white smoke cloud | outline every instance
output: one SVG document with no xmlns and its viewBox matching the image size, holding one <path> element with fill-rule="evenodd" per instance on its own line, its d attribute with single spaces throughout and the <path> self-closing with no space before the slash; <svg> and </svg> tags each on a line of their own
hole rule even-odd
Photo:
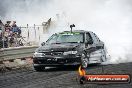
<svg viewBox="0 0 132 88">
<path fill-rule="evenodd" d="M 131 57 L 132 55 L 131 50 L 132 50 L 131 46 L 132 42 L 132 14 L 132 1 L 130 0 L 4 0 L 2 4 L 7 4 L 7 8 L 3 8 L 8 11 L 6 11 L 6 15 L 4 15 L 2 19 L 7 20 L 16 20 L 19 25 L 23 24 L 24 25 L 28 23 L 32 25 L 35 23 L 35 24 L 39 24 L 44 21 L 51 17 L 53 21 L 52 22 L 53 26 L 51 28 L 52 30 L 50 31 L 51 33 L 58 32 L 65 30 L 70 30 L 67 28 L 68 24 L 73 24 L 73 22 L 76 26 L 76 29 L 93 31 L 94 32 L 104 41 L 108 49 L 108 51 L 112 58 L 111 58 L 110 62 L 115 63 L 125 62 L 132 61 Z M 56 14 L 61 14 L 60 16 L 61 20 L 56 20 L 55 18 Z"/>
</svg>

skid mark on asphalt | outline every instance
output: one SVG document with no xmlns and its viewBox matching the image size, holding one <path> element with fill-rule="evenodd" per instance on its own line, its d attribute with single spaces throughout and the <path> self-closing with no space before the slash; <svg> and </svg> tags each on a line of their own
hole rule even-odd
<svg viewBox="0 0 132 88">
<path fill-rule="evenodd" d="M 91 84 L 87 84 L 81 85 L 77 83 L 76 79 L 78 74 L 77 72 L 77 68 L 75 69 L 68 68 L 54 69 L 54 68 L 46 71 L 39 72 L 35 72 L 31 71 L 31 72 L 26 71 L 28 72 L 17 73 L 13 75 L 14 74 L 8 74 L 7 77 L 0 76 L 0 88 L 112 88 L 132 88 L 132 83 L 128 84 L 111 84 L 107 85 Z M 91 66 L 86 70 L 88 74 L 97 74 L 102 73 L 102 66 L 104 69 L 104 73 L 106 73 L 111 74 L 109 73 L 116 74 L 126 74 L 128 73 L 132 75 L 132 71 L 131 66 L 132 68 L 132 63 L 126 63 L 122 64 L 111 65 L 101 66 Z"/>
</svg>

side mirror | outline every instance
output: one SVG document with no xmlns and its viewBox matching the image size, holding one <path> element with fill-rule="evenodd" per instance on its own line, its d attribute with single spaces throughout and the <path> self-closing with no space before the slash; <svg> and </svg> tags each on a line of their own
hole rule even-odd
<svg viewBox="0 0 132 88">
<path fill-rule="evenodd" d="M 45 44 L 45 42 L 43 42 L 42 41 L 41 46 L 44 46 Z"/>
</svg>

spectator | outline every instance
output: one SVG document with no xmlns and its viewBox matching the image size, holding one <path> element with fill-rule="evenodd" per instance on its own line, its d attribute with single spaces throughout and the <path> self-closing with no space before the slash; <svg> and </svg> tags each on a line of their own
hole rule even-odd
<svg viewBox="0 0 132 88">
<path fill-rule="evenodd" d="M 2 37 L 2 28 L 0 26 L 0 37 Z"/>
<path fill-rule="evenodd" d="M 6 40 L 4 40 L 7 44 L 6 43 L 7 47 L 9 43 L 9 38 L 11 34 L 11 26 L 10 25 L 11 21 L 7 21 L 5 25 L 5 27 L 4 38 L 2 38 Z"/>
<path fill-rule="evenodd" d="M 1 20 L 0 21 L 0 48 L 16 47 L 20 46 L 24 45 L 23 44 L 21 40 L 21 29 L 16 25 L 16 21 L 13 21 L 13 24 L 10 26 L 11 21 L 7 21 L 5 25 L 3 24 Z"/>
<path fill-rule="evenodd" d="M 3 46 L 3 41 L 4 43 L 3 39 L 4 27 L 4 25 L 0 19 L 0 48 L 4 47 Z"/>
<path fill-rule="evenodd" d="M 0 25 L 0 48 L 4 47 L 1 45 L 3 45 L 2 36 L 2 29 Z"/>
<path fill-rule="evenodd" d="M 4 25 L 0 19 L 0 37 L 2 37 L 2 31 L 4 31 Z"/>
<path fill-rule="evenodd" d="M 1 45 L 3 45 L 2 36 L 2 29 L 0 25 L 0 48 L 4 47 Z"/>
<path fill-rule="evenodd" d="M 11 26 L 10 25 L 11 21 L 7 21 L 5 25 L 5 31 L 10 32 L 11 30 Z"/>
<path fill-rule="evenodd" d="M 13 21 L 12 27 L 12 31 L 13 33 L 17 33 L 18 35 L 19 38 L 21 34 L 21 32 L 20 28 L 16 25 L 16 21 Z"/>
</svg>

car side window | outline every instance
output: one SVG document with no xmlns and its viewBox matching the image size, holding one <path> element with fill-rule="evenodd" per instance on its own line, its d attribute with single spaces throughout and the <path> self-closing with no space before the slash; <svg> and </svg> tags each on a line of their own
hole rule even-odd
<svg viewBox="0 0 132 88">
<path fill-rule="evenodd" d="M 86 33 L 86 41 L 93 41 L 91 36 L 90 33 Z"/>
</svg>

